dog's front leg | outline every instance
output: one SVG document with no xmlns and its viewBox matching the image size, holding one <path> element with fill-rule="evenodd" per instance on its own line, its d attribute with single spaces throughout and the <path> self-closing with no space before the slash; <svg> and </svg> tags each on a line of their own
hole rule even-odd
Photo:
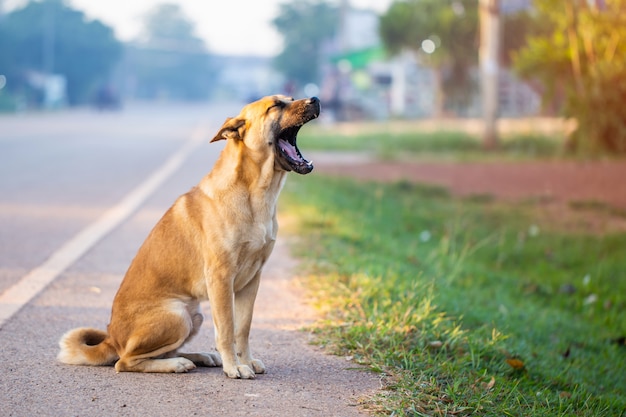
<svg viewBox="0 0 626 417">
<path fill-rule="evenodd" d="M 259 286 L 261 273 L 259 270 L 250 282 L 242 289 L 235 293 L 235 332 L 236 352 L 241 363 L 247 365 L 257 374 L 261 374 L 265 372 L 265 367 L 261 360 L 252 358 L 249 347 L 249 336 L 251 325 L 254 304 Z"/>
<path fill-rule="evenodd" d="M 255 372 L 246 364 L 240 364 L 236 354 L 235 345 L 234 299 L 233 280 L 231 277 L 213 277 L 209 279 L 208 288 L 209 297 L 212 315 L 215 328 L 216 344 L 217 349 L 221 356 L 223 364 L 223 372 L 230 378 L 234 378 L 251 379 L 255 378 Z"/>
</svg>

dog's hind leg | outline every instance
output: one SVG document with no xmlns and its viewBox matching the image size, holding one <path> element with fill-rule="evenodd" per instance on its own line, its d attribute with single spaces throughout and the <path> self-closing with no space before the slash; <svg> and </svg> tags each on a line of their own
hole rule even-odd
<svg viewBox="0 0 626 417">
<path fill-rule="evenodd" d="M 191 360 L 181 357 L 172 357 L 174 358 L 158 359 L 149 359 L 133 358 L 132 360 L 124 359 L 120 359 L 116 364 L 115 368 L 117 372 L 134 372 L 157 373 L 183 373 L 196 368 L 195 364 Z"/>
<path fill-rule="evenodd" d="M 127 349 L 115 365 L 116 372 L 180 373 L 189 371 L 196 367 L 191 360 L 180 356 L 169 356 L 173 353 L 175 354 L 176 348 L 182 344 L 183 340 L 177 341 L 170 345 L 165 345 L 155 350 L 144 353 L 138 353 L 144 350 L 139 344 L 142 342 L 136 339 L 131 339 L 127 345 Z"/>
<path fill-rule="evenodd" d="M 175 356 L 177 349 L 185 343 L 194 332 L 194 317 L 187 310 L 183 309 L 169 309 L 153 316 L 158 318 L 158 323 L 151 322 L 141 323 L 137 326 L 137 330 L 126 342 L 121 355 L 115 366 L 116 372 L 142 372 L 175 373 L 186 372 L 196 367 L 192 360 L 179 356 Z"/>
<path fill-rule="evenodd" d="M 213 367 L 217 367 L 222 366 L 222 361 L 220 355 L 216 352 L 192 353 L 183 353 L 179 352 L 178 355 L 180 357 L 185 358 L 191 361 L 198 366 Z"/>
<path fill-rule="evenodd" d="M 191 361 L 197 366 L 214 367 L 222 366 L 222 361 L 220 355 L 216 352 L 185 353 L 181 352 L 172 352 L 167 357 L 175 357 L 177 356 L 185 358 Z M 193 325 L 193 328 L 185 343 L 192 339 L 199 331 L 204 319 L 199 307 L 198 305 L 195 312 L 191 312 L 191 317 Z"/>
</svg>

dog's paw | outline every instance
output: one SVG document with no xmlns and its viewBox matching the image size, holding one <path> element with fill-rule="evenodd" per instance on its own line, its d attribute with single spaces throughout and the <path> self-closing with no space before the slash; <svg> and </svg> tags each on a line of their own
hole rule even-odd
<svg viewBox="0 0 626 417">
<path fill-rule="evenodd" d="M 247 365 L 238 365 L 237 367 L 239 375 L 240 375 L 239 378 L 244 379 L 254 379 L 256 375 L 254 371 Z"/>
<path fill-rule="evenodd" d="M 222 361 L 219 353 L 215 352 L 208 352 L 204 353 L 179 353 L 180 356 L 190 360 L 195 364 L 199 366 L 211 367 L 215 367 L 222 366 Z"/>
<path fill-rule="evenodd" d="M 257 359 L 252 359 L 249 364 L 249 367 L 252 368 L 255 374 L 264 374 L 265 372 L 265 367 L 262 361 Z"/>
<path fill-rule="evenodd" d="M 235 366 L 229 367 L 224 367 L 223 370 L 226 376 L 233 379 L 254 379 L 256 375 L 254 371 L 247 365 L 239 365 Z"/>
<path fill-rule="evenodd" d="M 208 352 L 206 353 L 202 353 L 198 355 L 200 360 L 199 359 L 198 364 L 202 364 L 200 365 L 210 367 L 215 367 L 222 366 L 222 362 L 221 358 L 219 354 L 215 352 Z"/>
<path fill-rule="evenodd" d="M 185 358 L 181 357 L 176 357 L 178 358 L 165 359 L 170 362 L 172 366 L 171 372 L 178 373 L 184 373 L 196 368 L 196 365 L 191 361 Z"/>
</svg>

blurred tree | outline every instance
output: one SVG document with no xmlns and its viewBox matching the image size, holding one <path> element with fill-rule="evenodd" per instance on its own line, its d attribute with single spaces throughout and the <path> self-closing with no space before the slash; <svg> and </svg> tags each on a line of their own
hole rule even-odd
<svg viewBox="0 0 626 417">
<path fill-rule="evenodd" d="M 144 26 L 142 36 L 146 42 L 150 43 L 171 42 L 175 42 L 178 47 L 182 46 L 194 48 L 204 48 L 203 41 L 196 37 L 194 33 L 195 28 L 193 24 L 184 14 L 180 6 L 176 4 L 163 3 L 155 6 L 144 15 Z"/>
<path fill-rule="evenodd" d="M 0 71 L 7 76 L 7 88 L 14 94 L 28 89 L 28 73 L 59 74 L 66 76 L 68 100 L 70 104 L 78 104 L 90 98 L 94 88 L 108 78 L 111 71 L 121 55 L 122 46 L 115 38 L 112 29 L 97 20 L 88 21 L 83 13 L 65 5 L 64 0 L 46 0 L 39 2 L 30 2 L 24 7 L 5 15 L 0 24 Z"/>
<path fill-rule="evenodd" d="M 547 97 L 554 97 L 561 88 L 566 94 L 564 112 L 565 116 L 575 118 L 578 123 L 577 129 L 571 136 L 569 143 L 571 148 L 626 153 L 626 66 L 626 0 L 607 0 L 603 2 L 589 2 L 585 0 L 572 0 L 565 2 L 556 2 L 552 0 L 536 0 L 536 18 L 543 23 L 545 35 L 529 37 L 527 45 L 514 55 L 514 63 L 519 73 L 526 77 L 539 80 L 545 88 Z"/>
<path fill-rule="evenodd" d="M 444 109 L 468 104 L 471 96 L 470 92 L 473 86 L 468 71 L 477 63 L 478 39 L 478 13 L 476 0 L 395 0 L 381 17 L 379 29 L 381 37 L 387 49 L 393 54 L 406 50 L 415 53 L 420 61 L 434 70 L 436 98 L 435 115 L 439 116 L 444 113 Z"/>
<path fill-rule="evenodd" d="M 177 4 L 161 4 L 155 6 L 145 14 L 143 31 L 136 43 L 130 46 L 128 50 L 129 70 L 136 75 L 136 87 L 138 96 L 146 99 L 163 98 L 193 100 L 207 99 L 213 85 L 214 72 L 211 67 L 209 54 L 203 41 L 194 34 L 194 25 L 184 14 L 182 9 Z"/>
<path fill-rule="evenodd" d="M 287 79 L 301 85 L 308 83 L 319 83 L 320 71 L 320 54 L 323 43 L 335 37 L 339 26 L 339 8 L 326 1 L 295 0 L 289 3 L 281 4 L 279 14 L 272 22 L 278 31 L 282 34 L 284 42 L 283 50 L 275 59 L 274 63 L 277 69 L 285 75 Z"/>
<path fill-rule="evenodd" d="M 510 14 L 503 15 L 502 44 L 500 62 L 504 67 L 511 68 L 513 65 L 513 56 L 521 49 L 526 46 L 528 37 L 534 35 L 543 35 L 542 29 L 545 25 L 536 24 L 529 10 L 523 10 Z"/>
</svg>

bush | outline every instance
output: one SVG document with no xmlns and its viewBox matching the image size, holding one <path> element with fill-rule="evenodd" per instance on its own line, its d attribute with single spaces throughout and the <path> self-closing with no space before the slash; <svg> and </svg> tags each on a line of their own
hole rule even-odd
<svg viewBox="0 0 626 417">
<path fill-rule="evenodd" d="M 622 154 L 626 153 L 626 105 L 626 74 L 617 74 L 612 76 L 599 79 L 587 83 L 586 94 L 582 96 L 576 95 L 571 95 L 567 111 L 568 115 L 574 117 L 578 120 L 578 127 L 570 139 L 570 144 L 573 149 L 578 150 L 596 152 L 602 151 Z"/>
<path fill-rule="evenodd" d="M 536 11 L 533 15 L 536 35 L 527 37 L 527 44 L 515 54 L 514 63 L 516 70 L 524 77 L 541 82 L 544 92 L 544 101 L 558 103 L 564 91 L 567 96 L 564 109 L 566 115 L 577 120 L 578 128 L 570 138 L 570 149 L 582 152 L 626 154 L 626 111 L 623 104 L 626 97 L 626 43 L 619 41 L 626 36 L 626 0 L 613 0 L 602 3 L 578 1 L 558 2 L 551 0 L 534 0 Z"/>
</svg>

